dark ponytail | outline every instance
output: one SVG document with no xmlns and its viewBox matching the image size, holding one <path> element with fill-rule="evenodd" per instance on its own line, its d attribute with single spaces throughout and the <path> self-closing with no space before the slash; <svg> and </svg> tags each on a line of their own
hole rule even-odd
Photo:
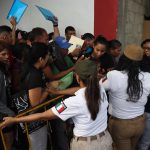
<svg viewBox="0 0 150 150">
<path fill-rule="evenodd" d="M 127 93 L 129 97 L 126 101 L 137 102 L 142 95 L 143 93 L 143 85 L 141 80 L 139 79 L 140 69 L 141 62 L 139 61 L 134 61 L 128 58 L 124 55 L 122 55 L 119 60 L 118 64 L 116 68 L 116 70 L 121 71 L 126 71 L 128 76 L 128 80 Z"/>
<path fill-rule="evenodd" d="M 95 120 L 99 111 L 100 101 L 100 92 L 99 81 L 96 74 L 91 76 L 85 80 L 83 80 L 81 79 L 86 86 L 85 95 L 87 103 L 88 110 L 90 111 L 92 120 Z"/>
<path fill-rule="evenodd" d="M 99 111 L 101 97 L 100 96 L 100 90 L 99 81 L 97 75 L 98 68 L 97 64 L 93 61 L 89 60 L 83 60 L 75 64 L 75 70 L 74 70 L 77 75 L 78 75 L 80 79 L 83 83 L 86 88 L 85 91 L 85 97 L 87 104 L 88 109 L 91 115 L 92 120 L 95 120 Z"/>
</svg>

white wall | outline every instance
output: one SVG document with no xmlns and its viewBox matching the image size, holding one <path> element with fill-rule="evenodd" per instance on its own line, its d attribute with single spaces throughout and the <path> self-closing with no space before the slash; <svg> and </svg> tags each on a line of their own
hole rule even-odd
<svg viewBox="0 0 150 150">
<path fill-rule="evenodd" d="M 94 0 L 21 0 L 23 1 L 29 5 L 29 6 L 24 15 L 20 21 L 18 25 L 18 28 L 28 31 L 35 27 L 41 27 L 45 28 L 48 32 L 52 32 L 52 23 L 45 20 L 35 6 L 36 5 L 40 5 L 38 6 L 44 7 L 52 11 L 59 19 L 59 28 L 61 32 L 62 35 L 64 35 L 64 31 L 66 26 L 70 25 L 75 27 L 77 32 L 78 37 L 79 36 L 87 32 L 89 32 L 93 33 L 94 31 Z M 13 2 L 13 0 L 0 0 L 0 25 L 9 24 L 8 20 L 6 20 L 6 17 Z"/>
</svg>

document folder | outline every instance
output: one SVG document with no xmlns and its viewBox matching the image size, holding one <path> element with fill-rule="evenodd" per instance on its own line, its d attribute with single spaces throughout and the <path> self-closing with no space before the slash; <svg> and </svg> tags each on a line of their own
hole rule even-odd
<svg viewBox="0 0 150 150">
<path fill-rule="evenodd" d="M 18 24 L 20 20 L 28 6 L 27 4 L 22 2 L 18 0 L 14 0 L 14 1 L 8 14 L 7 17 L 8 21 L 11 17 L 15 17 L 16 19 L 17 24 Z"/>
<path fill-rule="evenodd" d="M 39 6 L 36 6 L 45 18 L 47 20 L 53 21 L 54 15 L 50 10 L 43 8 Z"/>
</svg>

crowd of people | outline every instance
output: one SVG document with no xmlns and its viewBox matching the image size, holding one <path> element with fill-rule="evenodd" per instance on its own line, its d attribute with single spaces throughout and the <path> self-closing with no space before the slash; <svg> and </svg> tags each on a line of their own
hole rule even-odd
<svg viewBox="0 0 150 150">
<path fill-rule="evenodd" d="M 48 150 L 46 149 L 60 150 L 148 150 L 150 143 L 150 103 L 149 99 L 150 89 L 150 39 L 143 40 L 140 46 L 133 44 L 127 45 L 123 51 L 121 42 L 116 39 L 108 40 L 102 34 L 96 37 L 90 33 L 84 33 L 80 38 L 84 40 L 83 47 L 76 47 L 70 54 L 68 50 L 71 45 L 69 41 L 72 35 L 76 36 L 76 31 L 74 27 L 70 26 L 66 27 L 65 32 L 65 37 L 60 36 L 58 25 L 58 20 L 55 16 L 52 22 L 54 31 L 48 34 L 46 30 L 40 27 L 33 28 L 30 32 L 22 31 L 16 28 L 16 21 L 13 16 L 10 20 L 12 28 L 5 25 L 0 26 L 0 120 L 1 122 L 0 127 L 3 132 L 7 150 L 18 149 L 29 149 L 24 135 L 24 131 L 21 126 L 21 123 L 27 122 L 29 129 L 33 122 L 36 122 L 37 127 L 29 131 L 29 139 L 33 150 Z M 34 107 L 58 95 L 65 95 L 64 100 L 60 99 L 49 106 L 46 110 L 43 108 L 31 114 L 21 117 L 14 117 L 18 114 L 12 96 L 23 90 L 27 91 L 29 101 L 28 102 L 29 108 Z M 59 90 L 52 85 L 59 84 L 59 79 L 73 71 L 74 73 L 74 79 L 72 85 L 68 88 L 63 90 Z M 18 146 L 19 141 L 25 144 L 22 148 Z M 51 138 L 47 138 L 49 134 Z"/>
</svg>

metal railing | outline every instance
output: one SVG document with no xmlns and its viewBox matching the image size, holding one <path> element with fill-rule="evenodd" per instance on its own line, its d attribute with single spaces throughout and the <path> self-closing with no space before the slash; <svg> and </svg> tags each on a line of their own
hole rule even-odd
<svg viewBox="0 0 150 150">
<path fill-rule="evenodd" d="M 26 115 L 31 112 L 32 112 L 41 108 L 45 108 L 46 111 L 46 106 L 50 105 L 52 102 L 55 102 L 61 98 L 65 97 L 63 96 L 65 95 L 60 95 L 62 96 L 59 96 L 55 98 L 51 99 L 47 101 L 32 108 L 28 109 L 21 113 L 16 116 L 17 117 L 25 116 Z M 29 149 L 32 150 L 32 146 L 30 141 L 28 128 L 27 123 L 24 123 L 27 137 L 29 144 Z M 0 133 L 4 149 L 4 150 L 8 150 L 7 149 L 4 136 L 3 134 L 3 130 L 1 129 L 0 129 Z"/>
</svg>

